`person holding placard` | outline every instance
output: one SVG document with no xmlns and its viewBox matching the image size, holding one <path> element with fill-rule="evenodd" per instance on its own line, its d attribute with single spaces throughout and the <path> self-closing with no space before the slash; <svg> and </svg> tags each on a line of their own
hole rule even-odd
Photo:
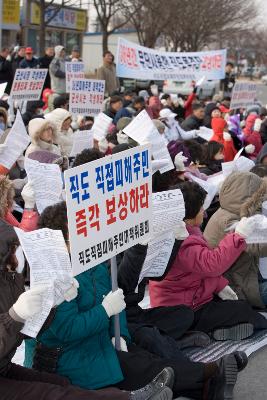
<svg viewBox="0 0 267 400">
<path fill-rule="evenodd" d="M 45 116 L 46 120 L 51 122 L 56 125 L 57 131 L 57 142 L 56 142 L 59 146 L 62 155 L 69 157 L 72 149 L 73 143 L 73 131 L 71 127 L 72 119 L 72 114 L 64 108 L 57 108 Z"/>
<path fill-rule="evenodd" d="M 63 46 L 59 45 L 55 47 L 55 55 L 49 66 L 49 70 L 51 81 L 51 87 L 52 91 L 56 94 L 62 94 L 66 93 L 66 82 L 65 61 L 65 49 Z"/>
<path fill-rule="evenodd" d="M 61 153 L 59 147 L 54 143 L 58 143 L 58 139 L 57 130 L 55 124 L 51 121 L 47 119 L 39 118 L 35 118 L 30 120 L 28 128 L 29 135 L 31 140 L 31 143 L 27 149 L 24 157 L 28 157 L 29 154 L 35 151 L 42 150 L 46 150 L 54 153 L 60 155 Z"/>
</svg>

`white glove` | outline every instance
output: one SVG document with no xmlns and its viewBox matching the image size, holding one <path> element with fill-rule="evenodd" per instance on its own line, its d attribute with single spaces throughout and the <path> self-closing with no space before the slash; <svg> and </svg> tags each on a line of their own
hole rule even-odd
<svg viewBox="0 0 267 400">
<path fill-rule="evenodd" d="M 21 193 L 21 195 L 24 201 L 26 210 L 27 209 L 33 209 L 35 205 L 35 194 L 32 186 L 30 182 L 28 182 L 24 187 Z"/>
<path fill-rule="evenodd" d="M 223 139 L 226 141 L 231 141 L 232 139 L 231 135 L 227 132 L 223 132 Z"/>
<path fill-rule="evenodd" d="M 55 282 L 54 288 L 55 286 L 55 292 L 56 290 L 60 299 L 54 303 L 58 306 L 59 305 L 65 301 L 69 302 L 76 298 L 78 294 L 79 282 L 74 278 L 73 277 L 72 283 L 69 289 L 62 293 L 62 291 L 59 287 L 60 282 L 56 283 Z"/>
<path fill-rule="evenodd" d="M 4 144 L 0 144 L 0 154 L 4 153 L 3 152 L 8 146 Z"/>
<path fill-rule="evenodd" d="M 259 132 L 261 127 L 262 121 L 260 118 L 258 118 L 255 120 L 254 127 L 254 131 Z"/>
<path fill-rule="evenodd" d="M 252 144 L 250 144 L 245 147 L 245 152 L 248 154 L 253 154 L 255 151 L 255 146 Z"/>
<path fill-rule="evenodd" d="M 128 352 L 128 350 L 126 342 L 123 337 L 120 337 L 120 343 L 121 351 Z M 115 337 L 112 338 L 112 343 L 115 349 Z"/>
<path fill-rule="evenodd" d="M 236 233 L 245 238 L 245 239 L 251 235 L 254 230 L 254 225 L 255 225 L 251 220 L 246 217 L 243 217 L 237 224 L 235 229 L 235 233 Z"/>
<path fill-rule="evenodd" d="M 121 131 L 120 130 L 117 134 L 117 140 L 119 144 L 124 144 L 124 143 L 128 144 L 129 142 L 129 137 Z"/>
<path fill-rule="evenodd" d="M 13 306 L 13 309 L 15 312 L 21 319 L 26 320 L 30 318 L 36 314 L 41 312 L 42 306 L 42 296 L 47 289 L 47 287 L 42 285 L 43 286 L 40 285 L 21 294 L 16 302 Z"/>
<path fill-rule="evenodd" d="M 187 231 L 185 222 L 184 221 L 180 221 L 182 222 L 177 223 L 174 228 L 173 230 L 176 240 L 182 240 L 186 239 L 189 235 L 188 231 Z"/>
<path fill-rule="evenodd" d="M 22 190 L 24 186 L 25 186 L 27 182 L 27 178 L 21 179 L 17 178 L 19 179 L 16 179 L 12 180 L 12 182 L 14 189 L 21 190 Z"/>
<path fill-rule="evenodd" d="M 110 292 L 104 299 L 102 303 L 102 305 L 104 308 L 108 316 L 110 317 L 114 315 L 118 314 L 126 308 L 126 304 L 124 300 L 124 296 L 123 291 L 122 289 L 118 289 L 114 292 Z"/>
<path fill-rule="evenodd" d="M 102 138 L 104 139 L 99 140 L 98 145 L 99 151 L 103 153 L 105 153 L 107 151 L 108 147 L 108 143 L 106 139 L 107 138 Z"/>
<path fill-rule="evenodd" d="M 233 291 L 229 285 L 228 285 L 216 295 L 218 295 L 222 300 L 238 300 L 238 298 L 237 294 Z"/>
<path fill-rule="evenodd" d="M 189 159 L 183 155 L 183 152 L 179 152 L 175 157 L 174 162 L 175 168 L 176 166 L 176 171 L 185 171 L 185 167 L 184 162 L 185 162 Z"/>
</svg>

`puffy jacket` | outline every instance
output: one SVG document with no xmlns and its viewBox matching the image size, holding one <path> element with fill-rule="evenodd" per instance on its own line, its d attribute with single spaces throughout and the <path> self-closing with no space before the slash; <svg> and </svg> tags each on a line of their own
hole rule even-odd
<svg viewBox="0 0 267 400">
<path fill-rule="evenodd" d="M 29 134 L 31 141 L 31 143 L 27 149 L 25 155 L 27 157 L 33 152 L 41 150 L 46 150 L 56 154 L 60 155 L 60 149 L 54 143 L 58 143 L 58 138 L 56 126 L 51 121 L 40 118 L 34 118 L 29 122 L 28 129 Z M 40 139 L 41 134 L 45 129 L 50 128 L 48 127 L 52 128 L 53 134 L 53 143 L 47 143 Z"/>
<path fill-rule="evenodd" d="M 254 126 L 255 122 L 258 117 L 257 115 L 251 114 L 247 117 L 245 127 L 243 131 L 245 135 L 244 139 L 245 143 L 245 145 L 247 145 L 251 144 L 255 146 L 255 150 L 254 153 L 250 154 L 249 157 L 250 159 L 255 160 L 260 152 L 262 148 L 262 141 L 260 133 L 254 130 Z"/>
<path fill-rule="evenodd" d="M 51 62 L 49 66 L 49 70 L 51 81 L 51 88 L 55 94 L 62 94 L 66 93 L 66 83 L 65 64 L 65 60 L 59 56 L 61 52 L 64 48 L 63 46 L 56 46 L 55 49 L 55 56 Z"/>
<path fill-rule="evenodd" d="M 149 290 L 151 303 L 152 307 L 163 306 L 186 305 L 193 309 L 197 309 L 212 300 L 215 294 L 221 291 L 229 282 L 221 275 L 228 270 L 235 261 L 246 248 L 245 240 L 240 236 L 236 234 L 229 234 L 221 241 L 216 249 L 212 249 L 208 244 L 198 227 L 187 226 L 189 237 L 184 240 L 169 272 L 162 282 L 149 281 Z"/>
<path fill-rule="evenodd" d="M 70 302 L 64 302 L 57 308 L 54 319 L 48 329 L 38 336 L 38 341 L 50 348 L 60 347 L 62 352 L 59 357 L 57 371 L 58 374 L 69 378 L 72 384 L 89 389 L 95 389 L 115 384 L 123 379 L 123 377 L 118 359 L 114 348 L 111 339 L 114 335 L 113 326 L 113 319 L 108 317 L 105 310 L 102 305 L 103 298 L 111 289 L 110 277 L 106 264 L 101 264 L 75 277 L 80 285 L 77 298 Z M 126 323 L 125 312 L 120 314 L 121 324 L 121 335 L 130 341 Z M 26 366 L 29 366 L 32 358 L 31 349 L 35 345 L 35 341 L 31 340 L 26 343 Z"/>
<path fill-rule="evenodd" d="M 57 143 L 59 146 L 61 151 L 61 155 L 69 157 L 70 154 L 72 149 L 73 143 L 73 132 L 71 128 L 67 131 L 62 130 L 62 124 L 63 124 L 65 120 L 72 117 L 71 113 L 68 111 L 62 108 L 56 108 L 51 112 L 47 114 L 46 114 L 45 118 L 55 124 L 57 129 Z"/>
<path fill-rule="evenodd" d="M 221 240 L 225 237 L 227 229 L 235 222 L 244 216 L 248 217 L 261 211 L 262 202 L 267 199 L 267 184 L 265 180 L 250 172 L 236 172 L 227 177 L 221 188 L 219 198 L 221 206 L 210 219 L 204 231 L 204 235 L 210 246 L 216 247 Z M 235 291 L 240 299 L 245 299 L 253 306 L 260 308 L 264 308 L 259 291 L 258 274 L 259 258 L 267 256 L 267 244 L 254 244 L 248 245 L 246 251 L 241 254 L 233 264 L 232 266 L 224 275 L 229 281 L 231 286 Z"/>
<path fill-rule="evenodd" d="M 114 64 L 103 64 L 97 71 L 97 79 L 100 79 L 105 81 L 105 97 L 109 96 L 114 92 L 119 89 L 120 86 L 118 78 L 116 76 L 116 68 Z"/>
</svg>

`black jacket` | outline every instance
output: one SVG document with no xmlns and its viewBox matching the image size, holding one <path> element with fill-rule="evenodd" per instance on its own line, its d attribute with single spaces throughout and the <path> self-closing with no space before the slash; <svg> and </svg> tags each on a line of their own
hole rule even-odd
<svg viewBox="0 0 267 400">
<path fill-rule="evenodd" d="M 11 62 L 5 59 L 4 57 L 0 56 L 0 83 L 3 83 L 8 82 L 7 87 L 5 91 L 9 94 L 12 86 L 13 76 L 12 66 Z"/>
<path fill-rule="evenodd" d="M 15 74 L 16 69 L 20 67 L 19 66 L 21 62 L 21 61 L 25 58 L 18 55 L 13 59 L 12 64 L 13 74 Z"/>
<path fill-rule="evenodd" d="M 45 56 L 39 58 L 39 68 L 42 68 L 49 69 L 49 66 L 53 58 L 46 55 L 43 55 Z M 48 71 L 46 78 L 43 89 L 52 87 L 51 86 L 51 84 L 50 75 Z"/>
<path fill-rule="evenodd" d="M 198 130 L 202 125 L 203 127 L 203 120 L 198 119 L 196 116 L 192 115 L 185 119 L 181 125 L 182 128 L 186 131 L 195 130 L 193 129 Z"/>
</svg>

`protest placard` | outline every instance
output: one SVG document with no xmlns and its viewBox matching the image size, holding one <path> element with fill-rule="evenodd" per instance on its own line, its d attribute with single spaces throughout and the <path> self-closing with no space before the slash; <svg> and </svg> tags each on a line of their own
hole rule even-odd
<svg viewBox="0 0 267 400">
<path fill-rule="evenodd" d="M 34 100 L 39 100 L 41 95 L 44 83 L 48 70 L 46 69 L 17 69 L 14 78 L 10 95 L 11 100 L 23 101 Z"/>
<path fill-rule="evenodd" d="M 163 52 L 158 50 L 147 48 L 121 38 L 119 38 L 117 47 L 116 62 L 116 68 L 117 76 L 127 78 L 157 80 L 165 80 L 170 79 L 183 81 L 188 80 L 196 80 L 201 79 L 204 75 L 207 80 L 216 80 L 223 79 L 225 75 L 226 55 L 226 49 L 200 52 L 189 52 L 185 53 L 177 52 Z"/>
<path fill-rule="evenodd" d="M 60 201 L 62 192 L 63 184 L 61 175 L 61 171 L 59 165 L 53 164 L 41 163 L 35 160 L 29 158 L 25 158 L 25 170 L 26 170 L 29 182 L 32 184 L 34 190 L 36 202 L 37 209 L 40 215 L 45 208 L 54 204 Z"/>
<path fill-rule="evenodd" d="M 236 82 L 234 86 L 231 98 L 230 109 L 232 110 L 240 108 L 246 108 L 249 106 L 253 105 L 257 96 L 257 84 L 249 82 Z"/>
<path fill-rule="evenodd" d="M 73 138 L 73 142 L 72 151 L 71 149 L 70 157 L 74 157 L 85 149 L 88 149 L 93 148 L 94 143 L 93 139 L 93 131 L 91 130 L 86 130 L 82 131 L 78 131 L 74 132 Z"/>
<path fill-rule="evenodd" d="M 112 118 L 111 118 L 102 112 L 95 117 L 93 126 L 92 127 L 92 128 L 94 139 L 98 140 L 98 141 L 106 137 L 109 128 L 112 122 Z"/>
<path fill-rule="evenodd" d="M 19 109 L 17 112 L 15 121 L 4 143 L 5 146 L 3 150 L 0 155 L 0 164 L 1 164 L 8 169 L 10 169 L 19 157 L 27 147 L 29 145 L 30 141 L 29 135 L 28 135 L 24 124 Z"/>
<path fill-rule="evenodd" d="M 166 172 L 175 168 L 172 161 L 165 141 L 162 135 L 160 134 L 146 111 L 146 110 L 141 111 L 123 130 L 124 133 L 140 144 L 151 143 L 152 147 L 152 153 L 154 160 L 168 160 L 168 163 L 160 167 L 159 170 L 162 173 Z"/>
<path fill-rule="evenodd" d="M 71 287 L 73 275 L 69 256 L 63 235 L 61 231 L 53 230 L 46 228 L 29 232 L 25 232 L 19 228 L 15 228 L 18 237 L 30 267 L 30 280 L 31 288 L 42 285 L 47 288 L 42 297 L 42 309 L 40 314 L 35 315 L 31 318 L 27 320 L 21 332 L 31 337 L 36 337 L 49 314 L 54 304 L 64 301 L 64 292 Z"/>
<path fill-rule="evenodd" d="M 73 168 L 65 172 L 66 198 L 68 214 L 68 222 L 72 263 L 74 274 L 76 275 L 109 259 L 115 255 L 140 242 L 149 238 L 152 228 L 152 188 L 151 153 L 149 145 L 144 145 Z"/>
<path fill-rule="evenodd" d="M 3 83 L 1 83 L 0 86 L 0 100 L 2 98 L 5 92 L 6 86 L 7 86 L 7 82 Z"/>
<path fill-rule="evenodd" d="M 210 141 L 212 137 L 214 134 L 213 130 L 206 127 L 200 127 L 200 128 L 197 132 L 198 137 L 199 137 L 207 141 Z"/>
<path fill-rule="evenodd" d="M 70 94 L 69 111 L 74 115 L 92 116 L 97 115 L 102 111 L 102 104 L 104 100 L 105 81 L 101 80 L 87 79 L 72 79 L 70 85 Z"/>
<path fill-rule="evenodd" d="M 84 79 L 85 77 L 85 66 L 83 62 L 65 62 L 66 80 L 66 93 L 69 93 L 70 91 L 70 83 L 72 79 Z"/>
</svg>

